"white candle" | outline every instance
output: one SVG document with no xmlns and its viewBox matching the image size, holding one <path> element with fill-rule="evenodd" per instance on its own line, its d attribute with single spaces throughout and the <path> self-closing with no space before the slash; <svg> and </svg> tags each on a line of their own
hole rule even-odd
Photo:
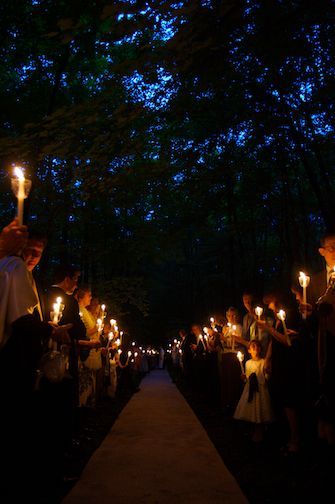
<svg viewBox="0 0 335 504">
<path fill-rule="evenodd" d="M 236 325 L 232 325 L 232 348 L 233 352 L 235 348 L 235 343 L 236 329 Z"/>
<path fill-rule="evenodd" d="M 17 197 L 18 203 L 17 214 L 19 226 L 23 224 L 23 213 L 25 194 L 25 178 L 22 169 L 18 167 L 14 167 L 14 173 L 18 180 L 18 188 Z"/>
<path fill-rule="evenodd" d="M 291 342 L 288 334 L 285 319 L 286 321 L 286 315 L 285 311 L 281 309 L 277 314 L 277 317 L 282 321 L 284 333 L 286 337 L 288 345 L 291 346 Z"/>
<path fill-rule="evenodd" d="M 300 271 L 299 276 L 299 281 L 300 285 L 303 289 L 303 303 L 306 304 L 307 302 L 307 286 L 309 285 L 310 281 L 310 277 L 305 274 L 304 272 Z M 306 320 L 306 312 L 303 312 L 302 316 L 304 320 L 305 318 Z"/>
<path fill-rule="evenodd" d="M 244 355 L 243 356 L 242 352 L 238 351 L 237 353 L 237 357 L 239 361 L 241 369 L 241 372 L 244 374 L 245 373 L 243 365 Z"/>
<path fill-rule="evenodd" d="M 57 296 L 55 304 L 54 302 L 53 305 L 53 311 L 51 315 L 52 317 L 52 322 L 58 324 L 60 320 L 64 306 L 62 303 L 62 298 Z"/>
<path fill-rule="evenodd" d="M 258 305 L 255 309 L 255 312 L 258 318 L 259 321 L 260 319 L 260 318 L 263 312 L 263 308 L 259 306 Z"/>
<path fill-rule="evenodd" d="M 102 319 L 98 318 L 97 321 L 97 329 L 99 333 L 102 332 L 103 328 L 103 324 Z"/>
<path fill-rule="evenodd" d="M 60 305 L 58 303 L 54 303 L 53 306 L 53 322 L 57 324 L 58 323 L 58 319 L 60 311 Z"/>
</svg>

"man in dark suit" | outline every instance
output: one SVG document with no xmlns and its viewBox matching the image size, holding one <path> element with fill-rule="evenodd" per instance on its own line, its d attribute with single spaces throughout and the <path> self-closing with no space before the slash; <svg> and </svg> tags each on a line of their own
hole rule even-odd
<svg viewBox="0 0 335 504">
<path fill-rule="evenodd" d="M 327 441 L 329 445 L 335 446 L 335 287 L 335 231 L 324 235 L 321 240 L 319 252 L 325 261 L 325 268 L 321 271 L 311 277 L 311 281 L 308 291 L 308 300 L 313 307 L 318 319 L 318 360 L 320 391 L 321 393 L 319 403 L 319 436 Z"/>
<path fill-rule="evenodd" d="M 55 283 L 47 290 L 45 312 L 45 318 L 49 317 L 57 298 L 61 298 L 64 308 L 59 325 L 70 324 L 73 326 L 69 330 L 70 341 L 71 339 L 69 354 L 69 372 L 74 381 L 75 404 L 79 405 L 79 385 L 78 370 L 79 340 L 87 340 L 85 326 L 81 319 L 80 315 L 78 302 L 73 295 L 74 292 L 77 287 L 80 275 L 80 271 L 74 265 L 61 265 L 56 268 L 54 275 Z M 84 360 L 85 356 L 84 354 L 85 350 L 81 350 L 81 356 Z"/>
</svg>

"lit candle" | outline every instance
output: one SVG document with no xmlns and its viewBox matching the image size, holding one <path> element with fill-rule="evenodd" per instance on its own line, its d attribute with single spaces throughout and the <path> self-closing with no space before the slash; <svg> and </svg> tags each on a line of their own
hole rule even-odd
<svg viewBox="0 0 335 504">
<path fill-rule="evenodd" d="M 56 324 L 58 324 L 61 318 L 64 307 L 64 306 L 62 303 L 62 298 L 57 296 L 55 304 L 54 302 L 53 305 L 53 310 L 51 313 L 52 322 Z"/>
<path fill-rule="evenodd" d="M 263 312 L 263 308 L 259 306 L 258 305 L 255 309 L 255 312 L 258 318 L 259 321 Z"/>
<path fill-rule="evenodd" d="M 306 304 L 307 302 L 307 288 L 310 282 L 310 277 L 305 274 L 304 272 L 300 271 L 299 276 L 299 281 L 300 285 L 303 289 L 303 303 Z M 306 312 L 303 312 L 302 316 L 304 320 L 305 318 L 306 320 Z"/>
<path fill-rule="evenodd" d="M 288 345 L 291 346 L 291 342 L 288 334 L 285 319 L 286 321 L 286 315 L 285 311 L 281 309 L 277 314 L 277 317 L 282 321 L 284 333 L 286 337 Z"/>
<path fill-rule="evenodd" d="M 60 307 L 58 303 L 54 303 L 53 306 L 53 322 L 57 324 L 58 323 L 58 319 L 60 311 Z"/>
<path fill-rule="evenodd" d="M 101 333 L 103 329 L 103 324 L 102 319 L 98 318 L 97 321 L 97 325 L 96 323 L 97 327 L 98 333 Z"/>
<path fill-rule="evenodd" d="M 31 185 L 31 181 L 25 179 L 23 171 L 20 167 L 14 167 L 14 172 L 15 178 L 12 178 L 12 189 L 16 197 L 18 202 L 17 211 L 18 224 L 21 225 L 23 224 L 24 200 L 28 196 L 30 189 Z"/>
<path fill-rule="evenodd" d="M 235 348 L 235 343 L 236 329 L 236 325 L 232 325 L 232 348 L 233 352 Z"/>
<path fill-rule="evenodd" d="M 245 373 L 243 365 L 244 356 L 242 352 L 238 351 L 237 353 L 237 357 L 240 363 L 241 371 L 244 374 Z"/>
</svg>

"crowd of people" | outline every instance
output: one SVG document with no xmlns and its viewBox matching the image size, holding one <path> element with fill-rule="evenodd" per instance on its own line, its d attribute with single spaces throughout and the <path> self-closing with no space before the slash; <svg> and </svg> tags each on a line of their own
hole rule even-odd
<svg viewBox="0 0 335 504">
<path fill-rule="evenodd" d="M 19 224 L 16 218 L 0 233 L 0 383 L 2 407 L 0 436 L 3 458 L 6 462 L 0 483 L 0 497 L 8 495 L 15 500 L 15 494 L 23 489 L 26 496 L 31 494 L 37 503 L 37 495 L 49 494 L 50 489 L 60 486 L 67 477 L 66 457 L 77 428 L 81 408 L 95 408 L 103 400 L 111 400 L 138 391 L 141 377 L 156 365 L 157 356 L 153 350 L 140 347 L 118 328 L 114 319 L 107 321 L 106 307 L 96 298 L 92 298 L 91 287 L 79 285 L 80 272 L 77 267 L 67 264 L 58 264 L 54 271 L 52 284 L 46 289 L 39 288 L 34 278 L 34 270 L 40 261 L 47 243 L 46 237 L 40 233 Z M 20 485 L 16 485 L 19 474 Z"/>
<path fill-rule="evenodd" d="M 60 264 L 55 268 L 53 281 L 46 290 L 41 291 L 34 278 L 34 270 L 40 261 L 47 243 L 45 236 L 19 224 L 17 218 L 0 232 L 0 383 L 2 407 L 0 436 L 3 458 L 7 463 L 1 477 L 1 497 L 8 491 L 12 498 L 24 487 L 25 495 L 36 495 L 36 487 L 42 492 L 59 483 L 66 475 L 65 458 L 76 428 L 78 408 L 94 407 L 104 398 L 114 399 L 120 391 L 137 392 L 142 375 L 156 367 L 163 368 L 164 350 L 157 353 L 145 350 L 120 331 L 114 319 L 107 320 L 105 307 L 92 294 L 90 286 L 78 285 L 80 270 L 72 265 Z M 288 433 L 283 453 L 290 456 L 299 453 L 307 435 L 317 431 L 320 439 L 333 451 L 335 443 L 335 234 L 329 233 L 322 238 L 319 251 L 325 260 L 325 270 L 311 276 L 307 302 L 298 283 L 291 286 L 291 300 L 278 291 L 268 292 L 260 299 L 254 292 L 245 291 L 242 296 L 245 313 L 242 318 L 237 307 L 230 306 L 224 314 L 211 317 L 207 326 L 193 324 L 189 331 L 183 328 L 179 332 L 180 339 L 171 343 L 168 352 L 175 377 L 180 372 L 189 383 L 214 401 L 219 401 L 224 411 L 238 421 L 248 422 L 252 426 L 251 438 L 256 444 L 264 439 L 265 427 L 275 422 L 284 422 Z M 22 485 L 17 486 L 18 474 Z"/>
<path fill-rule="evenodd" d="M 320 454 L 324 452 L 334 458 L 335 443 L 335 233 L 329 233 L 321 238 L 319 252 L 324 259 L 325 266 L 323 270 L 309 277 L 310 283 L 305 291 L 306 297 L 298 280 L 292 284 L 290 292 L 284 292 L 280 289 L 258 295 L 250 290 L 243 292 L 242 297 L 245 313 L 241 315 L 236 307 L 230 306 L 224 314 L 211 317 L 205 327 L 195 322 L 188 330 L 184 328 L 179 331 L 179 338 L 170 343 L 168 353 L 173 374 L 177 378 L 183 377 L 196 392 L 220 405 L 224 413 L 249 428 L 251 440 L 256 443 L 266 441 L 266 434 L 273 425 L 279 426 L 283 435 L 282 454 L 289 457 L 297 455 L 314 437 L 320 448 Z"/>
</svg>

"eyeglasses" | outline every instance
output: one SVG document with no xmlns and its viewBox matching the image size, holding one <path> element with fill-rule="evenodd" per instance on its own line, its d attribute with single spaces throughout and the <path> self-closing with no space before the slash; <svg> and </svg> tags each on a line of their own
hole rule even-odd
<svg viewBox="0 0 335 504">
<path fill-rule="evenodd" d="M 326 247 L 321 247 L 328 252 L 335 252 L 335 246 L 324 246 Z"/>
</svg>

